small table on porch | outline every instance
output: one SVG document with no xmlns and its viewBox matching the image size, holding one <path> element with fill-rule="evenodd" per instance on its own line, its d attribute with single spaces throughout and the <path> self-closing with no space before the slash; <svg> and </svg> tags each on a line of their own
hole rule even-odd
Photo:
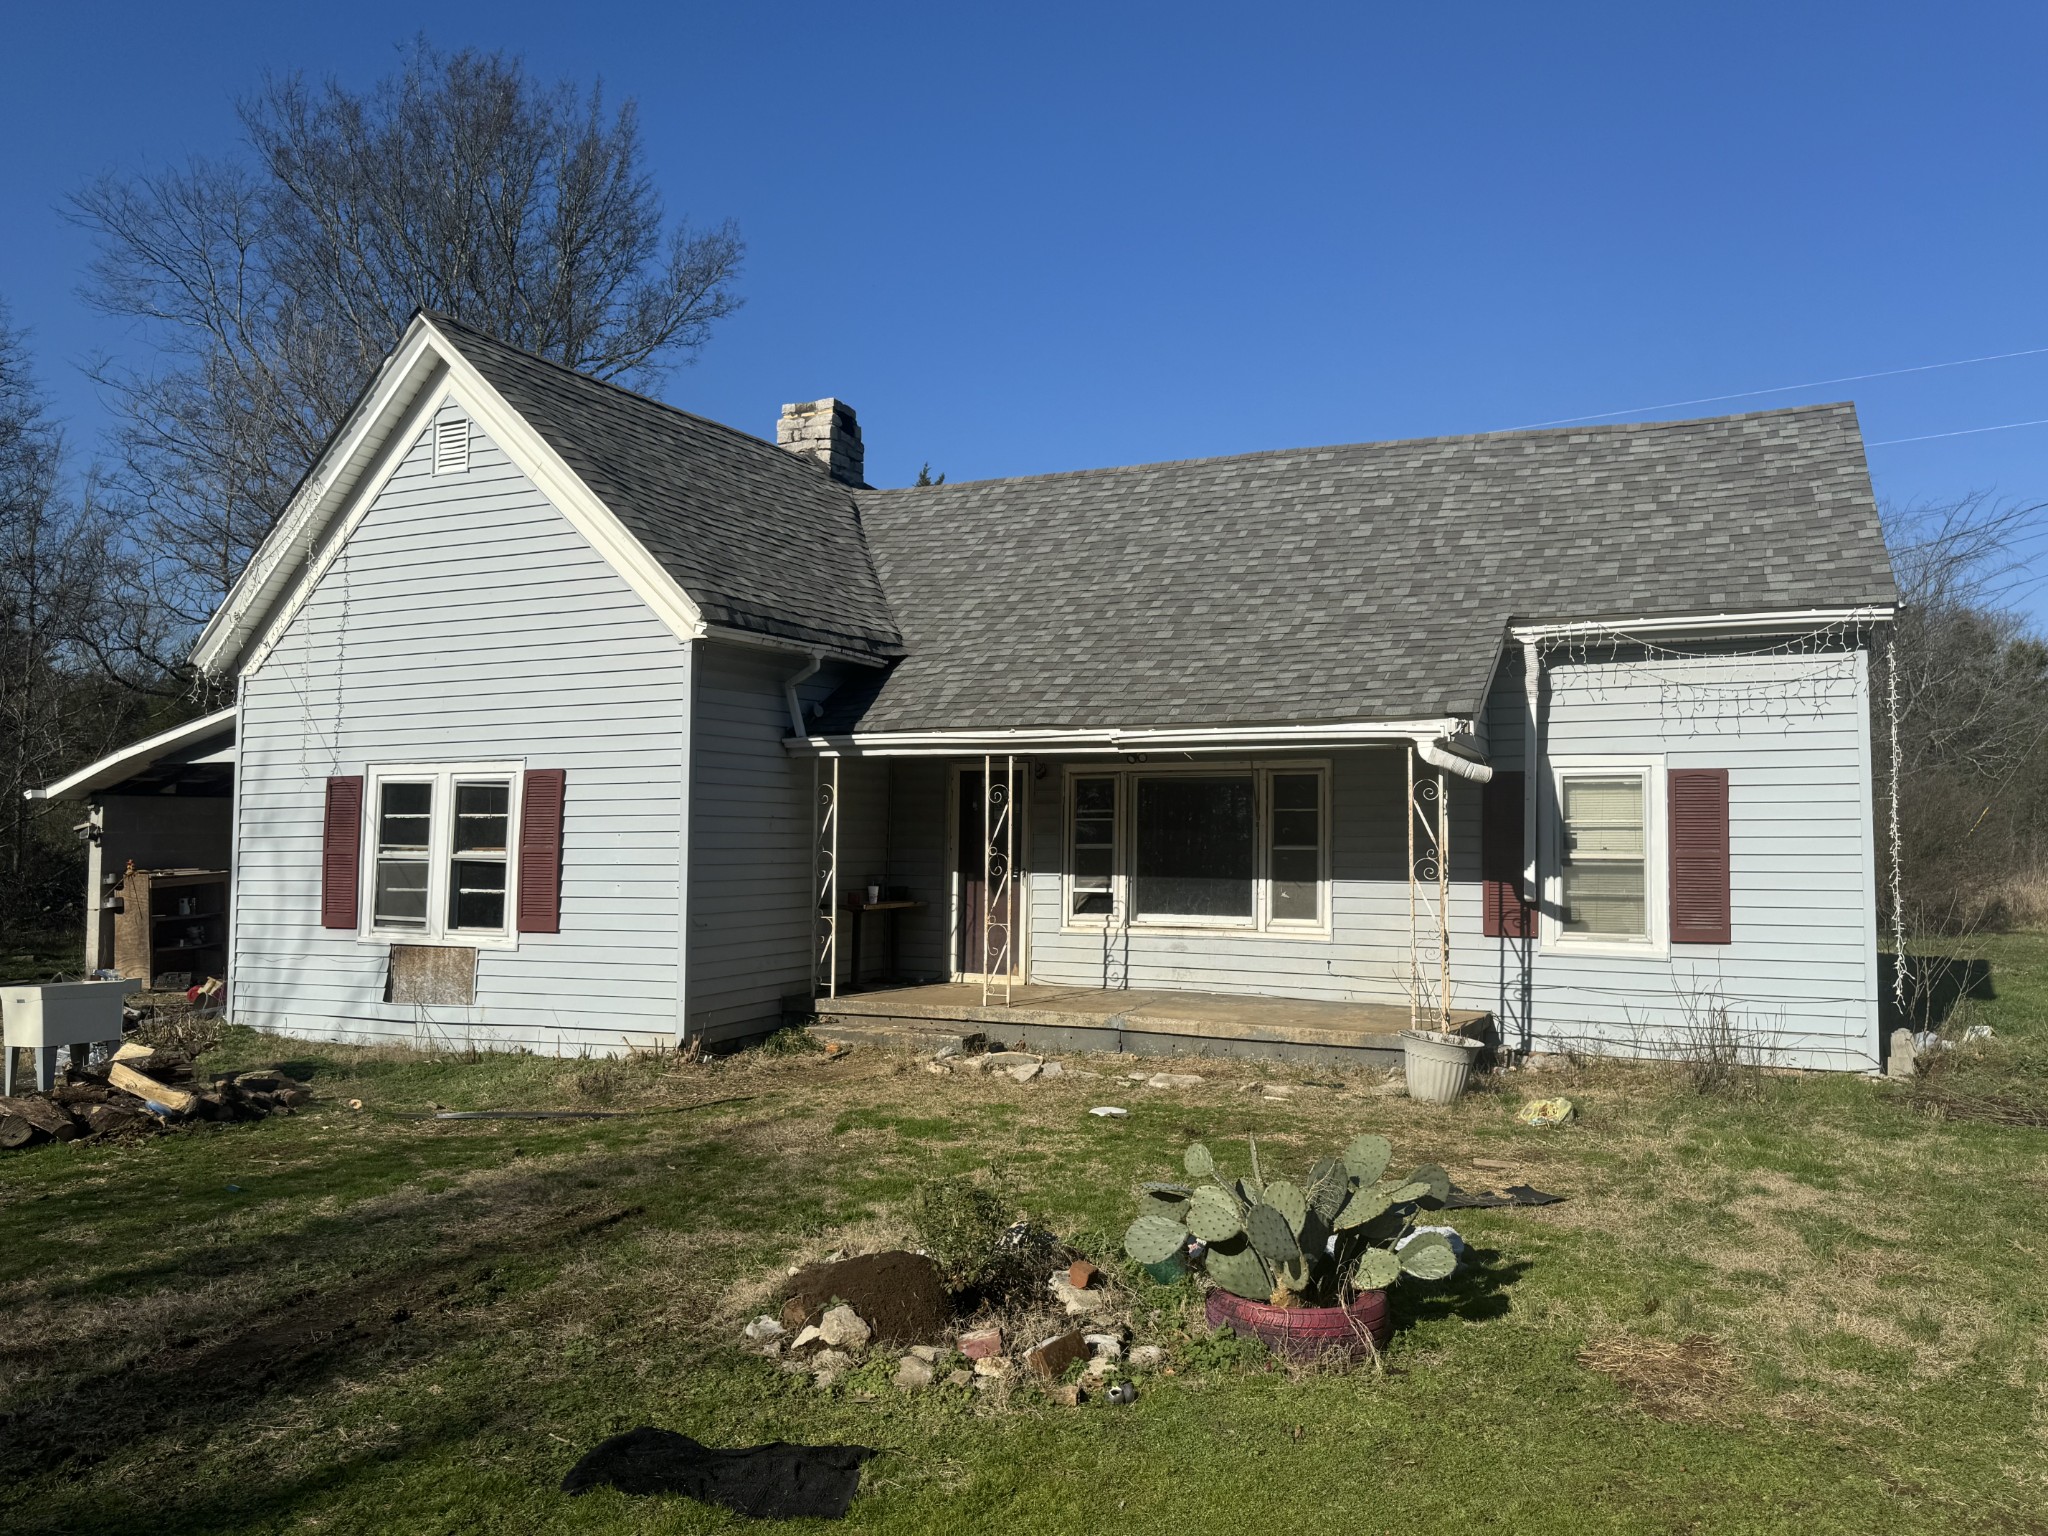
<svg viewBox="0 0 2048 1536">
<path fill-rule="evenodd" d="M 886 970 L 880 981 L 891 982 L 897 979 L 898 957 L 898 914 L 903 911 L 923 909 L 927 903 L 910 899 L 871 901 L 856 897 L 843 902 L 844 909 L 851 914 L 848 981 L 848 986 L 857 987 L 861 981 L 862 932 L 865 926 L 863 919 L 869 913 L 884 914 Z"/>
</svg>

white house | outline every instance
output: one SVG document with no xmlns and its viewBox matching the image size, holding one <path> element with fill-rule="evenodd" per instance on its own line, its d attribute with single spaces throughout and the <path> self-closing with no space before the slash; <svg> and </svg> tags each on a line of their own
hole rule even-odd
<svg viewBox="0 0 2048 1536">
<path fill-rule="evenodd" d="M 1656 1049 L 1712 1026 L 1787 1064 L 1872 1070 L 1880 1058 L 1869 666 L 1896 599 L 1852 407 L 1829 405 L 1722 418 L 1332 447 L 907 490 L 866 488 L 855 413 L 835 400 L 787 407 L 773 444 L 535 359 L 436 315 L 418 316 L 197 645 L 198 665 L 234 682 L 230 998 L 237 1020 L 312 1038 L 434 1038 L 565 1052 L 759 1035 L 794 1009 L 1084 1043 L 1371 1055 L 1414 1016 L 1497 1030 L 1508 1045 Z"/>
</svg>

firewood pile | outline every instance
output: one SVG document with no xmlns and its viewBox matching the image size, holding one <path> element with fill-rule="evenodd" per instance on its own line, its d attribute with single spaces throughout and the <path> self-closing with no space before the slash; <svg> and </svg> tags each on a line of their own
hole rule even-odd
<svg viewBox="0 0 2048 1536">
<path fill-rule="evenodd" d="M 168 1124 L 185 1121 L 248 1121 L 291 1111 L 311 1098 L 310 1088 L 274 1068 L 215 1075 L 201 1084 L 188 1053 L 134 1042 L 121 1046 L 108 1062 L 65 1071 L 64 1080 L 48 1092 L 0 1099 L 0 1150 L 31 1146 L 42 1142 L 123 1138 L 161 1130 Z"/>
</svg>

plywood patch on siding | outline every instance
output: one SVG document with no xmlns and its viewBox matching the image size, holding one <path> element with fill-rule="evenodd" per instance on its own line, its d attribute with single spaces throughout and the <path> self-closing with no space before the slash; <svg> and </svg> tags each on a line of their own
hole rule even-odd
<svg viewBox="0 0 2048 1536">
<path fill-rule="evenodd" d="M 475 1001 L 476 949 L 467 947 L 395 944 L 391 946 L 385 1002 L 426 1005 L 469 1005 Z"/>
</svg>

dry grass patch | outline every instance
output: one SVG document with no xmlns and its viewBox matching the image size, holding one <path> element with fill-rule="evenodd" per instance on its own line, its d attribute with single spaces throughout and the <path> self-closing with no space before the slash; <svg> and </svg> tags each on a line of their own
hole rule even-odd
<svg viewBox="0 0 2048 1536">
<path fill-rule="evenodd" d="M 1579 1352 L 1578 1363 L 1617 1382 L 1641 1411 L 1666 1422 L 1729 1422 L 1734 1416 L 1730 1402 L 1742 1385 L 1742 1371 L 1715 1340 L 1703 1333 L 1672 1339 L 1617 1333 L 1594 1341 Z"/>
</svg>

